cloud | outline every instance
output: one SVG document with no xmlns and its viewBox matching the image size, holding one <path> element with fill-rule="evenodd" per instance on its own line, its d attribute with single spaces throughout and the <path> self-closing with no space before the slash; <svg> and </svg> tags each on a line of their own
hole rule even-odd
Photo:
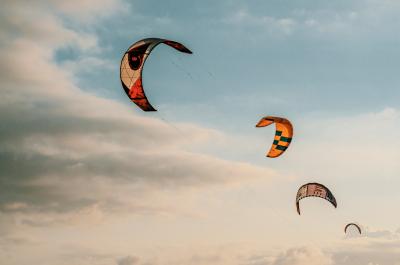
<svg viewBox="0 0 400 265">
<path fill-rule="evenodd" d="M 397 164 L 398 143 L 394 142 L 390 144 L 382 144 L 382 135 L 387 139 L 394 139 L 400 130 L 399 124 L 400 118 L 400 114 L 398 110 L 393 108 L 386 108 L 380 111 L 351 116 L 325 119 L 319 119 L 315 117 L 308 117 L 308 121 L 314 119 L 314 122 L 303 123 L 306 127 L 301 127 L 303 139 L 297 145 L 297 151 L 306 153 L 306 157 L 317 153 L 321 154 L 320 159 L 320 163 L 328 165 L 333 161 L 337 162 L 336 169 L 330 170 L 329 174 L 334 173 L 339 176 L 339 171 L 344 172 L 360 172 L 354 176 L 363 178 L 380 173 L 382 168 L 389 174 L 398 169 Z M 308 163 L 303 158 L 303 163 Z M 375 166 L 379 163 L 380 167 Z"/>
<path fill-rule="evenodd" d="M 79 32 L 65 26 L 63 21 L 53 13 L 49 12 L 42 12 L 48 8 L 45 8 L 41 2 L 27 10 L 25 5 L 26 1 L 11 1 L 7 7 L 8 12 L 2 11 L 4 14 L 1 19 L 2 23 L 1 31 L 5 31 L 1 40 L 1 45 L 8 45 L 7 52 L 12 52 L 11 57 L 16 52 L 24 52 L 28 54 L 22 45 L 26 44 L 36 49 L 35 45 L 45 46 L 49 48 L 54 48 L 56 44 L 60 47 L 67 45 L 73 45 L 86 50 L 93 49 L 96 47 L 97 43 L 96 37 L 94 35 L 87 32 Z M 13 49 L 10 44 L 19 45 Z M 43 52 L 47 51 L 44 48 Z M 40 20 L 38 17 L 40 13 Z"/>
<path fill-rule="evenodd" d="M 0 168 L 0 236 L 0 263 L 13 264 L 24 264 L 28 262 L 59 264 L 109 264 L 117 262 L 124 264 L 143 264 L 135 258 L 129 256 L 120 260 L 121 252 L 115 247 L 109 249 L 99 250 L 108 240 L 99 240 L 87 246 L 90 237 L 79 234 L 79 242 L 64 229 L 72 228 L 73 233 L 79 231 L 88 232 L 94 227 L 108 224 L 125 217 L 195 215 L 197 210 L 190 203 L 208 187 L 227 187 L 256 179 L 266 179 L 278 175 L 273 170 L 243 162 L 226 160 L 200 151 L 225 140 L 225 135 L 219 131 L 185 123 L 171 124 L 158 119 L 138 114 L 135 106 L 97 97 L 80 89 L 74 82 L 75 74 L 79 66 L 72 60 L 61 66 L 55 62 L 55 55 L 58 50 L 70 47 L 79 53 L 79 64 L 90 64 L 102 67 L 104 62 L 97 56 L 99 51 L 97 35 L 90 29 L 96 20 L 89 19 L 106 15 L 120 7 L 102 6 L 98 1 L 93 9 L 87 1 L 74 16 L 76 6 L 55 2 L 50 7 L 41 2 L 27 10 L 23 2 L 10 1 L 7 15 L 1 16 L 0 53 L 0 84 L 3 93 L 0 102 Z M 54 231 L 54 237 L 50 236 L 49 230 Z M 120 2 L 107 1 L 111 4 Z"/>
<path fill-rule="evenodd" d="M 117 265 L 135 265 L 139 264 L 139 258 L 131 256 L 127 256 L 118 260 Z"/>
<path fill-rule="evenodd" d="M 270 16 L 257 16 L 250 14 L 247 10 L 241 9 L 223 20 L 223 22 L 237 26 L 246 27 L 260 27 L 264 29 L 269 32 L 283 33 L 285 35 L 290 35 L 293 31 L 297 24 L 296 20 L 287 17 L 283 18 L 277 18 Z"/>
<path fill-rule="evenodd" d="M 103 0 L 99 1 L 91 0 L 82 0 L 64 1 L 60 0 L 53 3 L 57 9 L 67 15 L 67 16 L 76 20 L 77 19 L 85 23 L 89 22 L 94 23 L 96 20 L 98 24 L 99 19 L 112 15 L 118 12 L 123 12 L 129 7 L 126 3 L 120 0 Z"/>
<path fill-rule="evenodd" d="M 336 249 L 331 250 L 332 255 L 334 262 L 333 264 L 348 265 L 361 265 L 368 264 L 391 265 L 395 265 L 400 259 L 400 254 L 399 250 L 400 242 L 397 240 L 389 240 L 387 239 L 383 240 L 371 239 L 366 241 L 365 240 L 359 240 L 355 243 L 350 244 L 341 246 Z"/>
<path fill-rule="evenodd" d="M 395 233 L 392 232 L 388 230 L 385 230 L 371 231 L 368 229 L 366 229 L 365 236 L 371 238 L 377 238 L 392 239 L 399 238 L 399 236 Z"/>
<path fill-rule="evenodd" d="M 5 95 L 0 101 L 0 138 L 2 143 L 0 147 L 1 181 L 0 210 L 11 213 L 44 212 L 62 213 L 97 207 L 103 210 L 135 210 L 143 212 L 167 208 L 145 203 L 157 189 L 178 190 L 197 188 L 209 185 L 231 183 L 252 177 L 268 177 L 277 174 L 270 170 L 247 163 L 224 160 L 213 156 L 195 152 L 196 146 L 212 145 L 212 141 L 225 138 L 221 132 L 189 124 L 179 124 L 177 128 L 157 119 L 140 116 L 134 113 L 134 105 L 126 106 L 111 100 L 98 98 L 91 94 L 81 91 L 71 80 L 72 73 L 54 63 L 54 52 L 66 43 L 76 44 L 86 34 L 70 29 L 45 7 L 40 5 L 30 17 L 44 13 L 48 14 L 30 24 L 27 20 L 17 21 L 11 16 L 4 18 L 8 22 L 3 29 L 12 37 L 16 31 L 20 33 L 11 43 L 4 43 L 0 54 L 2 70 L 0 76 Z M 102 13 L 96 8 L 90 13 L 92 2 L 85 0 L 82 10 L 91 14 Z M 74 10 L 75 6 L 55 2 L 62 12 Z M 11 7 L 15 13 L 23 12 L 23 6 L 15 4 Z M 77 47 L 84 50 L 90 46 L 81 43 Z M 38 224 L 33 220 L 26 220 L 24 224 Z M 132 192 L 142 200 L 132 198 Z M 109 1 L 110 6 L 115 2 Z"/>
<path fill-rule="evenodd" d="M 270 265 L 328 265 L 332 265 L 334 264 L 331 257 L 320 250 L 315 248 L 301 247 L 303 248 L 295 248 L 287 250 L 286 252 L 279 255 Z"/>
<path fill-rule="evenodd" d="M 305 34 L 305 37 L 317 36 L 332 40 L 337 39 L 341 42 L 351 40 L 360 39 L 360 41 L 365 41 L 364 37 L 370 37 L 372 34 L 376 36 L 382 36 L 382 34 L 389 34 L 390 25 L 398 25 L 400 21 L 396 15 L 400 7 L 396 1 L 387 0 L 383 1 L 369 0 L 371 1 L 359 1 L 347 2 L 344 4 L 339 1 L 328 5 L 323 3 L 315 5 L 309 5 L 303 1 L 289 5 L 281 6 L 279 4 L 271 5 L 237 5 L 236 10 L 229 12 L 222 21 L 226 23 L 234 25 L 239 28 L 244 28 L 248 30 L 247 32 L 253 33 L 254 28 L 261 29 L 265 32 L 273 33 L 278 35 L 291 36 L 297 33 Z"/>
<path fill-rule="evenodd" d="M 275 256 L 268 254 L 261 254 L 250 256 L 241 264 L 258 265 L 307 265 L 311 264 L 326 265 L 364 265 L 368 264 L 391 265 L 396 265 L 400 259 L 400 242 L 398 238 L 389 237 L 384 233 L 385 235 L 376 237 L 373 234 L 373 237 L 354 238 L 350 240 L 341 241 L 326 248 L 320 247 L 313 247 L 307 246 L 291 248 Z"/>
</svg>

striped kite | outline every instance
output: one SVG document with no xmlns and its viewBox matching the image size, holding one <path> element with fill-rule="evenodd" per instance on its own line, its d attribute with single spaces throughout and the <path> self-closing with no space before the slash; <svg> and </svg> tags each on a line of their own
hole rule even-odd
<svg viewBox="0 0 400 265">
<path fill-rule="evenodd" d="M 296 206 L 298 214 L 300 215 L 300 212 L 299 201 L 304 198 L 309 197 L 319 197 L 324 199 L 330 202 L 335 208 L 337 207 L 337 203 L 335 198 L 332 193 L 328 188 L 321 184 L 317 183 L 308 183 L 303 185 L 299 188 L 299 189 L 297 193 L 296 200 Z"/>
<path fill-rule="evenodd" d="M 283 118 L 271 116 L 266 116 L 259 121 L 256 127 L 264 127 L 274 123 L 276 124 L 276 128 L 275 137 L 271 148 L 267 154 L 267 157 L 274 158 L 279 156 L 286 151 L 292 140 L 293 134 L 293 127 L 289 120 Z"/>
</svg>

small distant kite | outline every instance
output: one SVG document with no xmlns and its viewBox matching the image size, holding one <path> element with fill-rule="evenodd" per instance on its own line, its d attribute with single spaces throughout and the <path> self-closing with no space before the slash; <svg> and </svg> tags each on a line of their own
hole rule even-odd
<svg viewBox="0 0 400 265">
<path fill-rule="evenodd" d="M 321 184 L 317 183 L 308 183 L 303 185 L 299 188 L 299 189 L 297 193 L 296 200 L 296 205 L 298 214 L 300 215 L 300 212 L 299 201 L 304 198 L 309 197 L 319 197 L 324 199 L 330 202 L 335 208 L 337 207 L 337 203 L 335 198 L 332 193 L 328 188 Z"/>
<path fill-rule="evenodd" d="M 344 232 L 347 233 L 347 231 L 348 227 L 353 226 L 355 226 L 357 229 L 360 235 L 361 234 L 362 234 L 361 228 L 359 227 L 360 226 L 354 223 L 350 223 L 346 225 L 344 229 Z"/>
<path fill-rule="evenodd" d="M 283 118 L 271 116 L 266 116 L 257 123 L 256 127 L 263 127 L 268 126 L 274 123 L 276 124 L 276 130 L 274 140 L 270 150 L 267 154 L 267 157 L 274 158 L 279 156 L 286 151 L 290 144 L 292 140 L 293 134 L 293 127 L 289 120 Z"/>
<path fill-rule="evenodd" d="M 120 68 L 120 77 L 122 85 L 126 93 L 131 100 L 144 111 L 156 111 L 146 97 L 142 84 L 142 74 L 144 63 L 151 52 L 158 44 L 163 43 L 181 52 L 191 54 L 193 53 L 182 44 L 174 41 L 156 38 L 148 38 L 139 41 L 130 46 L 122 58 Z"/>
</svg>

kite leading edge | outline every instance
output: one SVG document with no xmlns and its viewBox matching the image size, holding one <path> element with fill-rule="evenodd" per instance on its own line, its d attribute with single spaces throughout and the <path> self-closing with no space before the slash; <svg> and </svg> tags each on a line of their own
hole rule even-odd
<svg viewBox="0 0 400 265">
<path fill-rule="evenodd" d="M 130 99 L 139 107 L 144 111 L 156 111 L 156 109 L 152 106 L 147 98 L 143 88 L 142 73 L 144 64 L 151 52 L 158 44 L 163 43 L 181 52 L 191 54 L 193 53 L 182 44 L 174 41 L 156 38 L 146 38 L 148 39 L 143 39 L 131 45 L 125 53 L 121 61 L 120 70 L 120 77 L 123 88 Z"/>
</svg>

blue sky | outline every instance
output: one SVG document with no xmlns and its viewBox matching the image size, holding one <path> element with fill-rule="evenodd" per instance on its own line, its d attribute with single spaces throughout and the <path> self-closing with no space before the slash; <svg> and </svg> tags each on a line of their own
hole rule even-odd
<svg viewBox="0 0 400 265">
<path fill-rule="evenodd" d="M 74 264 L 158 265 L 162 264 L 203 265 L 225 264 L 270 265 L 398 265 L 400 237 L 397 210 L 398 201 L 400 142 L 396 140 L 400 132 L 398 36 L 400 3 L 390 0 L 338 1 L 153 1 L 93 0 L 49 1 L 41 0 L 27 9 L 27 1 L 6 1 L 0 13 L 0 84 L 2 95 L 0 102 L 0 184 L 0 263 L 15 265 L 30 263 L 59 265 Z M 127 99 L 119 81 L 119 63 L 126 49 L 137 40 L 149 37 L 167 38 L 184 44 L 193 51 L 192 55 L 180 53 L 163 44 L 154 49 L 144 68 L 144 87 L 150 101 L 159 111 L 155 113 L 144 113 Z M 273 126 L 256 130 L 255 125 L 265 114 L 289 118 L 294 126 L 294 140 L 286 153 L 275 160 L 264 157 L 274 136 Z M 330 188 L 338 200 L 337 210 L 322 200 L 305 200 L 301 203 L 303 216 L 298 217 L 294 205 L 295 192 L 300 185 L 313 181 L 321 182 Z M 358 222 L 363 228 L 363 235 L 342 235 L 343 226 L 349 222 Z"/>
<path fill-rule="evenodd" d="M 109 18 L 94 26 L 99 38 L 99 43 L 105 50 L 99 55 L 114 65 L 118 64 L 122 52 L 132 43 L 139 39 L 152 36 L 169 38 L 183 42 L 194 51 L 193 57 L 179 54 L 167 47 L 158 47 L 148 61 L 145 70 L 147 92 L 152 101 L 161 106 L 171 119 L 200 121 L 210 126 L 218 126 L 225 117 L 235 117 L 235 126 L 239 127 L 258 113 L 272 113 L 294 116 L 318 112 L 349 114 L 381 109 L 388 106 L 397 106 L 398 97 L 396 72 L 399 53 L 397 49 L 399 40 L 393 34 L 393 30 L 399 22 L 395 14 L 372 1 L 335 2 L 323 1 L 317 5 L 308 1 L 251 1 L 246 3 L 238 1 L 221 1 L 216 3 L 158 2 L 147 1 L 142 3 L 133 3 L 117 17 Z M 107 97 L 112 96 L 124 102 L 124 95 L 117 89 L 119 81 L 113 67 L 106 69 L 95 69 L 92 74 L 83 73 L 79 81 L 92 92 L 94 83 L 97 87 L 94 92 Z M 202 118 L 190 112 L 190 105 L 194 111 L 202 111 Z M 371 10 L 374 3 L 382 9 Z"/>
</svg>

